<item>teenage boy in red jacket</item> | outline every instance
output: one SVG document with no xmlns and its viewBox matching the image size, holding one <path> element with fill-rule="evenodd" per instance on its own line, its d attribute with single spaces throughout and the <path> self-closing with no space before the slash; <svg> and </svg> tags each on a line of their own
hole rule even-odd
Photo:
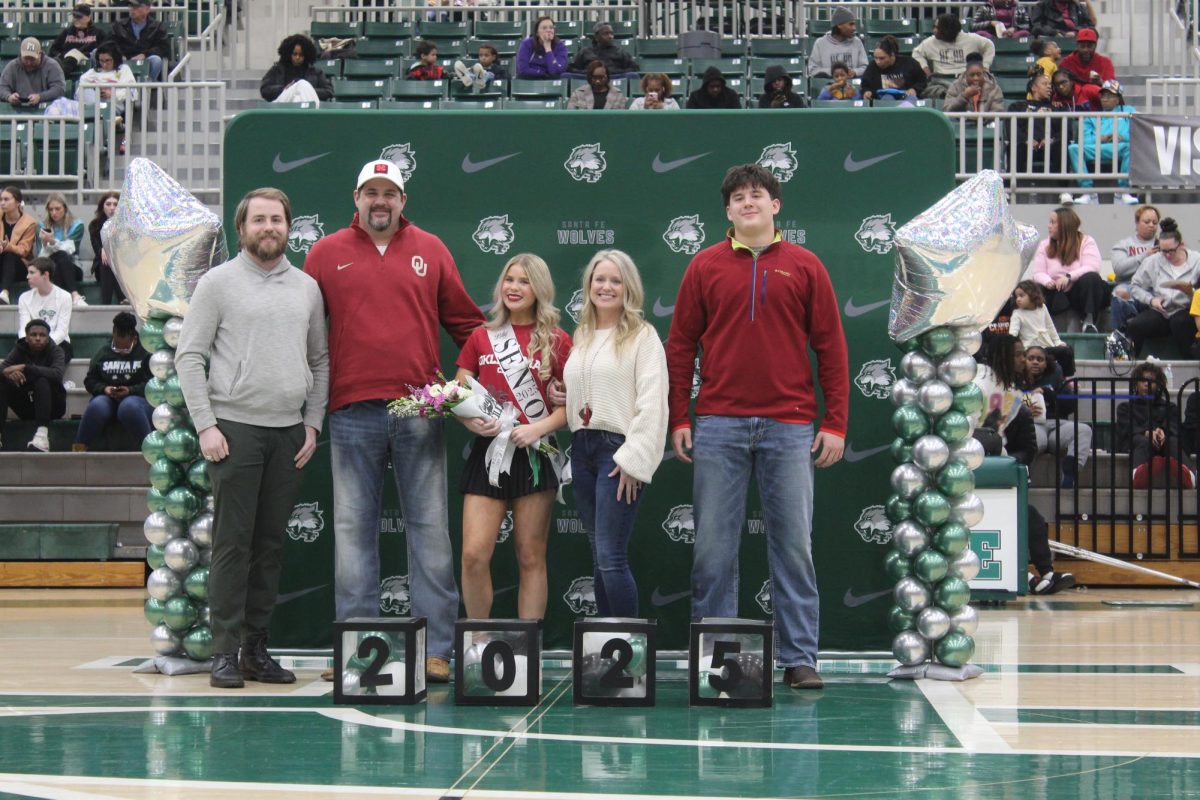
<svg viewBox="0 0 1200 800">
<path fill-rule="evenodd" d="M 781 206 L 779 183 L 772 174 L 754 163 L 730 168 L 720 188 L 732 229 L 723 241 L 698 253 L 688 266 L 679 291 L 666 347 L 670 385 L 669 409 L 673 448 L 680 461 L 695 463 L 694 484 L 695 542 L 692 580 L 693 618 L 738 616 L 738 551 L 745 513 L 745 497 L 752 472 L 757 476 L 768 540 L 779 666 L 785 667 L 784 682 L 794 689 L 819 689 L 824 685 L 816 670 L 819 601 L 811 548 L 813 466 L 830 467 L 842 457 L 848 419 L 849 381 L 846 345 L 833 287 L 821 261 L 808 250 L 783 240 L 773 221 Z M 827 410 L 819 431 L 813 431 L 818 411 L 809 359 L 810 345 L 817 358 L 817 370 Z M 694 360 L 701 353 L 701 388 L 696 403 L 695 439 L 688 415 Z"/>
</svg>

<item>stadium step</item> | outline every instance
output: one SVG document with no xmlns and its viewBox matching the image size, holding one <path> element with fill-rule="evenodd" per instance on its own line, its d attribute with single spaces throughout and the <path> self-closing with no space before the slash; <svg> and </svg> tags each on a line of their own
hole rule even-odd
<svg viewBox="0 0 1200 800">
<path fill-rule="evenodd" d="M 71 331 L 73 335 L 84 333 L 98 333 L 107 335 L 111 334 L 113 317 L 121 311 L 133 311 L 129 305 L 100 305 L 98 296 L 100 287 L 96 286 L 97 303 L 86 306 L 73 307 L 71 317 Z M 18 314 L 18 307 L 14 305 L 0 306 L 0 330 L 7 334 L 16 333 Z M 85 299 L 89 293 L 87 283 L 84 287 Z"/>
<path fill-rule="evenodd" d="M 94 441 L 91 450 L 103 453 L 129 453 L 140 452 L 141 442 L 126 432 L 119 425 L 108 425 Z M 4 424 L 3 444 L 0 453 L 27 453 L 26 447 L 37 427 L 32 421 L 20 420 L 10 418 Z M 53 455 L 57 453 L 69 454 L 77 432 L 79 421 L 75 419 L 53 420 L 49 427 L 49 434 L 51 453 L 47 454 L 32 453 L 31 455 Z"/>
<path fill-rule="evenodd" d="M 89 523 L 61 524 L 24 522 L 20 523 L 0 523 L 0 560 L 5 561 L 41 560 L 46 561 L 72 561 L 83 560 L 106 561 L 111 558 L 117 537 L 118 525 L 113 523 Z"/>
<path fill-rule="evenodd" d="M 16 561 L 0 562 L 0 588 L 136 588 L 145 584 L 145 563 L 140 558 L 135 560 L 89 561 Z"/>
<path fill-rule="evenodd" d="M 110 487 L 148 486 L 148 468 L 140 452 L 95 452 L 83 453 L 61 452 L 42 453 L 24 452 L 0 452 L 0 486 L 13 487 L 41 487 L 74 486 Z"/>
</svg>

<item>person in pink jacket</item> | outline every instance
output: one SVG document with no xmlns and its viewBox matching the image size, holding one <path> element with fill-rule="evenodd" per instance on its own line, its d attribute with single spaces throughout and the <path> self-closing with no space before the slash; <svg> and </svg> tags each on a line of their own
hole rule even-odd
<svg viewBox="0 0 1200 800">
<path fill-rule="evenodd" d="M 1033 279 L 1045 289 L 1046 305 L 1055 316 L 1073 308 L 1082 318 L 1084 332 L 1097 332 L 1096 319 L 1101 310 L 1109 304 L 1110 288 L 1100 274 L 1102 262 L 1100 250 L 1094 238 L 1082 232 L 1080 219 L 1073 209 L 1061 207 L 1054 210 L 1049 217 L 1049 236 L 1039 244 L 1034 260 Z"/>
</svg>

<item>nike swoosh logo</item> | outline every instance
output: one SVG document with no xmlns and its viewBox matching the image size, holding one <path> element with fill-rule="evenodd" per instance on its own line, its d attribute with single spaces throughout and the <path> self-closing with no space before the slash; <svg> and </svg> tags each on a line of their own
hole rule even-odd
<svg viewBox="0 0 1200 800">
<path fill-rule="evenodd" d="M 896 151 L 894 152 L 871 158 L 860 160 L 855 160 L 851 152 L 847 154 L 843 164 L 845 171 L 853 173 L 870 167 L 898 155 L 902 154 L 905 151 Z"/>
<path fill-rule="evenodd" d="M 324 588 L 329 584 L 324 584 L 285 594 L 278 595 L 276 601 L 277 606 Z"/>
<path fill-rule="evenodd" d="M 287 162 L 283 161 L 278 153 L 275 157 L 273 164 L 273 170 L 277 173 L 285 173 L 310 163 L 330 154 L 330 152 L 324 153 Z"/>
<path fill-rule="evenodd" d="M 353 261 L 345 264 L 339 264 L 336 269 L 340 271 L 352 265 Z"/>
<path fill-rule="evenodd" d="M 852 463 L 864 460 L 888 449 L 890 445 L 885 445 L 861 451 L 855 451 L 852 444 L 847 444 L 844 454 L 844 459 L 848 462 Z"/>
<path fill-rule="evenodd" d="M 665 162 L 661 160 L 660 154 L 656 154 L 652 164 L 653 171 L 657 173 L 663 173 L 671 171 L 711 154 L 711 151 L 701 154 Z"/>
<path fill-rule="evenodd" d="M 853 608 L 861 606 L 875 599 L 891 594 L 893 590 L 889 589 L 860 596 L 853 594 L 852 589 L 847 589 L 843 598 L 843 604 L 847 607 Z"/>
<path fill-rule="evenodd" d="M 652 605 L 658 607 L 666 605 L 691 596 L 691 590 L 665 595 L 661 594 L 657 586 L 653 591 L 651 599 Z"/>
<path fill-rule="evenodd" d="M 847 317 L 858 317 L 883 306 L 887 305 L 891 302 L 891 298 L 880 301 L 860 306 L 854 304 L 853 298 L 849 298 L 844 307 L 844 312 Z"/>
<path fill-rule="evenodd" d="M 675 305 L 666 306 L 661 303 L 661 298 L 656 298 L 653 308 L 653 313 L 658 317 L 664 317 L 672 315 L 674 310 Z"/>
<path fill-rule="evenodd" d="M 472 161 L 469 152 L 464 158 L 462 162 L 462 170 L 467 174 L 479 172 L 521 154 L 519 152 L 481 161 Z"/>
</svg>

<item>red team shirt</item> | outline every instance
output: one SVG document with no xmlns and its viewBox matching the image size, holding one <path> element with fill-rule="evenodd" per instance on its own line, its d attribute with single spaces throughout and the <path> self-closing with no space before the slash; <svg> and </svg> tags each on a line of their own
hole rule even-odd
<svg viewBox="0 0 1200 800">
<path fill-rule="evenodd" d="M 487 328 L 482 326 L 470 334 L 456 362 L 456 366 L 475 373 L 476 380 L 496 398 L 516 405 L 516 401 L 503 374 L 498 368 Z M 572 346 L 572 339 L 564 330 L 555 328 L 555 360 L 551 370 L 552 378 L 562 380 L 564 366 Z M 530 338 L 535 325 L 514 325 L 512 327 L 522 352 L 528 357 Z M 540 377 L 540 359 L 535 359 L 531 367 L 535 381 L 543 397 L 546 398 L 546 384 Z M 521 423 L 529 424 L 529 420 L 521 413 Z"/>
</svg>

